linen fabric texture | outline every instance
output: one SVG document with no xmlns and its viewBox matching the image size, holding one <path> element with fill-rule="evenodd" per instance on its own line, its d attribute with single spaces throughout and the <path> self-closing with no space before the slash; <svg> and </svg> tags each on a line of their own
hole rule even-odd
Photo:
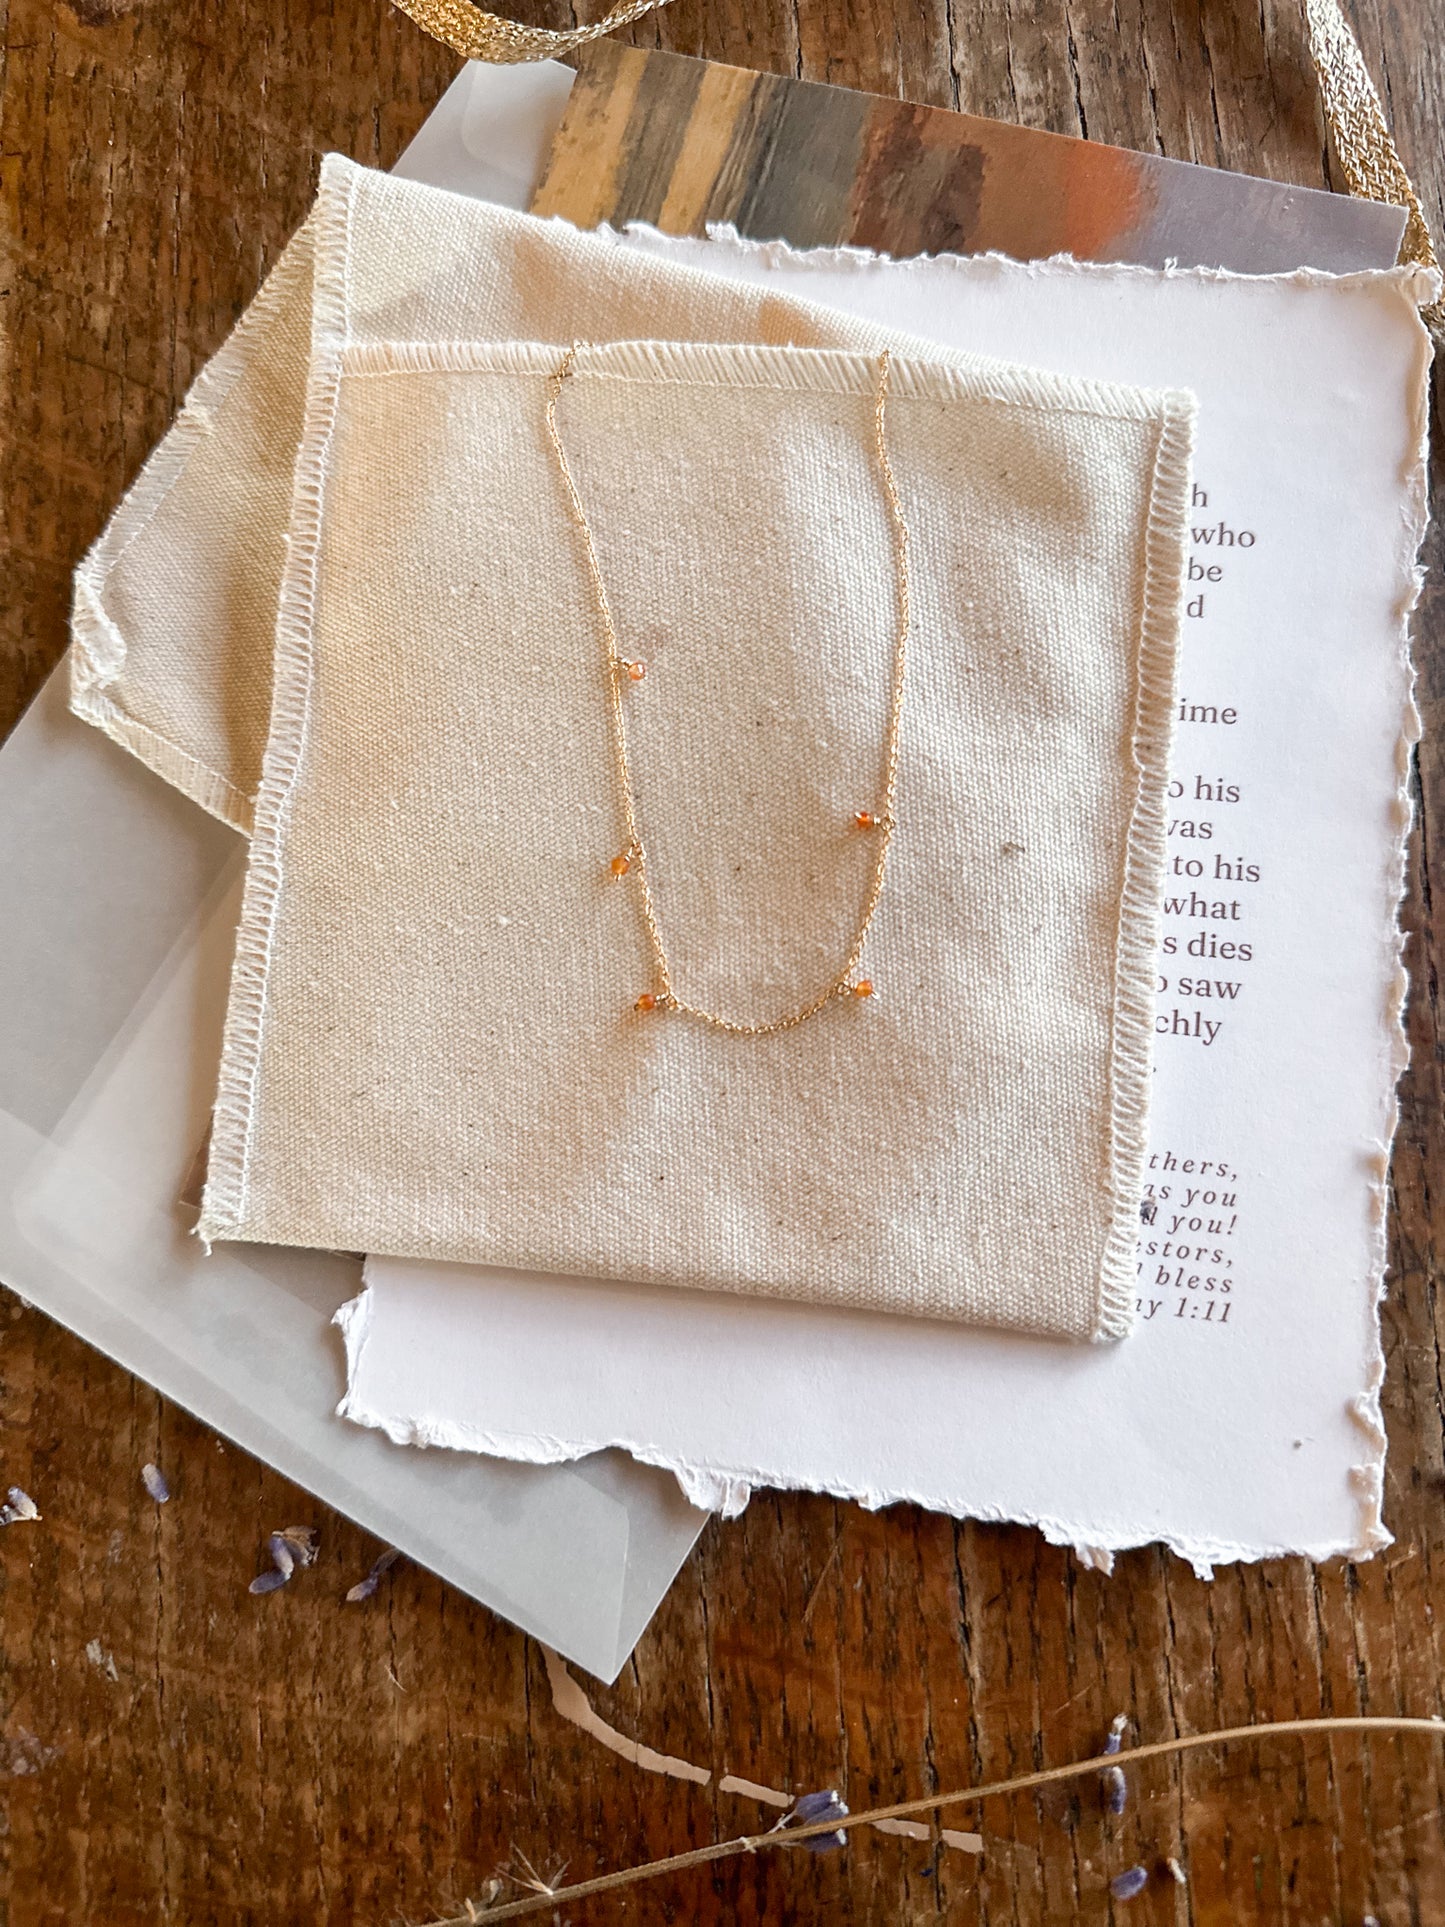
<svg viewBox="0 0 1445 1927">
<path fill-rule="evenodd" d="M 850 318 L 627 251 L 600 237 L 326 160 L 316 209 L 77 576 L 73 706 L 252 839 L 200 1234 L 785 1296 L 1095 1340 L 1128 1331 L 1147 1128 L 1155 971 L 1193 415 L 1192 397 L 1056 377 L 934 349 Z M 861 967 L 877 989 L 771 1037 L 731 1037 L 633 1001 L 653 985 L 634 879 L 608 873 L 626 837 L 608 730 L 606 647 L 544 421 L 549 378 L 580 337 L 559 420 L 592 525 L 623 652 L 649 667 L 624 696 L 642 839 L 676 987 L 689 1001 L 758 1023 L 806 1002 L 838 969 L 857 923 L 875 847 L 852 814 L 879 807 L 898 587 L 872 434 L 878 351 L 891 348 L 888 448 L 911 540 L 913 616 L 891 861 Z"/>
</svg>

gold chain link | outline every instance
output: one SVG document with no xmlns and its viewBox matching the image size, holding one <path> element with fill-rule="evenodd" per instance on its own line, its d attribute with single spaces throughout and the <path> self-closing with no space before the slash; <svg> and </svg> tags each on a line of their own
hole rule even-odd
<svg viewBox="0 0 1445 1927">
<path fill-rule="evenodd" d="M 874 450 L 890 519 L 897 588 L 897 623 L 893 655 L 890 704 L 882 768 L 882 808 L 876 813 L 861 809 L 854 818 L 859 830 L 874 837 L 876 854 L 860 917 L 841 968 L 821 991 L 791 1013 L 769 1022 L 747 1023 L 712 1012 L 691 1002 L 677 991 L 658 918 L 644 842 L 640 832 L 628 746 L 624 698 L 628 684 L 640 681 L 645 666 L 623 657 L 590 523 L 561 436 L 556 413 L 563 389 L 574 374 L 580 344 L 573 344 L 549 380 L 545 422 L 572 516 L 581 537 L 588 578 L 603 640 L 610 732 L 625 842 L 612 867 L 614 876 L 634 878 L 641 917 L 652 956 L 655 988 L 642 993 L 636 1008 L 674 1011 L 733 1036 L 761 1037 L 795 1028 L 840 998 L 872 996 L 872 982 L 855 976 L 882 893 L 894 827 L 901 723 L 911 620 L 909 537 L 887 448 L 886 414 L 891 358 L 887 350 L 878 357 L 873 424 Z"/>
</svg>

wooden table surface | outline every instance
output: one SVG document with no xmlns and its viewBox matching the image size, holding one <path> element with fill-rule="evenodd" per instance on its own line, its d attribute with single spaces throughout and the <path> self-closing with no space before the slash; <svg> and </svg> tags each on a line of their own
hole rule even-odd
<svg viewBox="0 0 1445 1927">
<path fill-rule="evenodd" d="M 1445 892 L 1445 612 L 1438 544 L 1417 639 L 1425 729 L 1409 905 L 1412 1055 L 1393 1174 L 1393 1266 L 1385 1317 L 1391 1549 L 1371 1562 L 1226 1567 L 1209 1584 L 1157 1549 L 1129 1553 L 1106 1578 L 1027 1531 L 765 1493 L 739 1522 L 709 1528 L 615 1689 L 587 1688 L 596 1711 L 627 1737 L 714 1771 L 708 1789 L 641 1769 L 559 1714 L 539 1647 L 424 1572 L 401 1565 L 364 1608 L 338 1603 L 378 1550 L 370 1540 L 11 1296 L 0 1299 L 0 1477 L 37 1495 L 45 1519 L 0 1533 L 0 1923 L 414 1923 L 463 1908 L 507 1863 L 580 1877 L 755 1828 L 772 1814 L 715 1784 L 722 1772 L 794 1790 L 841 1786 L 854 1808 L 1087 1756 L 1120 1711 L 1144 1739 L 1265 1717 L 1445 1711 L 1445 1485 L 1436 1282 L 1445 1193 L 1437 973 Z M 306 208 L 324 149 L 388 167 L 458 66 L 382 0 L 0 0 L 4 316 L 0 728 L 12 722 L 64 647 L 69 573 Z M 1140 1768 L 1125 1815 L 1106 1815 L 1091 1783 L 950 1812 L 947 1825 L 981 1830 L 983 1851 L 864 1833 L 844 1853 L 759 1855 L 564 1910 L 570 1922 L 1162 1922 L 1445 1922 L 1444 1760 L 1430 1738 L 1279 1741 Z M 1289 0 L 680 0 L 636 39 L 1318 186 L 1327 176 L 1315 85 Z M 1438 234 L 1445 35 L 1443 0 L 1360 0 L 1353 17 Z M 320 1527 L 321 1563 L 282 1594 L 253 1600 L 244 1590 L 266 1532 L 302 1520 Z M 1189 1874 L 1111 1903 L 1110 1875 L 1173 1854 Z M 146 1459 L 167 1467 L 176 1496 L 158 1509 L 137 1479 Z"/>
</svg>

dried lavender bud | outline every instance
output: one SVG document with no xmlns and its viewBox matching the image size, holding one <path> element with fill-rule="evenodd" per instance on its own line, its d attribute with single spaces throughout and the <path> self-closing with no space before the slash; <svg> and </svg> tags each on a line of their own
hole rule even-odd
<svg viewBox="0 0 1445 1927">
<path fill-rule="evenodd" d="M 142 1468 L 141 1477 L 146 1490 L 157 1504 L 165 1504 L 171 1496 L 168 1483 L 159 1468 L 153 1463 L 147 1462 Z"/>
<path fill-rule="evenodd" d="M 1158 1201 L 1153 1198 L 1145 1198 L 1140 1204 L 1140 1220 L 1143 1225 L 1152 1225 L 1157 1221 Z"/>
<path fill-rule="evenodd" d="M 827 1790 L 800 1796 L 782 1824 L 808 1826 L 827 1820 L 846 1816 L 849 1809 L 834 1790 Z M 846 1834 L 841 1830 L 834 1833 L 817 1835 L 803 1842 L 806 1849 L 813 1852 L 829 1851 L 846 1845 Z"/>
<path fill-rule="evenodd" d="M 347 1603 L 358 1602 L 374 1595 L 378 1588 L 380 1578 L 394 1563 L 400 1555 L 396 1548 L 387 1548 L 378 1558 L 366 1576 L 348 1591 L 345 1597 Z"/>
<path fill-rule="evenodd" d="M 1122 1769 L 1116 1765 L 1106 1769 L 1101 1776 L 1107 1810 L 1113 1814 L 1120 1815 L 1124 1812 L 1127 1804 L 1127 1783 Z"/>
<path fill-rule="evenodd" d="M 259 1574 L 251 1583 L 249 1590 L 253 1593 L 264 1594 L 276 1590 L 290 1580 L 298 1566 L 304 1567 L 313 1563 L 317 1555 L 318 1535 L 314 1528 L 289 1527 L 270 1534 L 266 1541 L 266 1550 L 273 1563 L 273 1572 Z"/>
<path fill-rule="evenodd" d="M 289 1579 L 295 1570 L 296 1562 L 291 1542 L 281 1533 L 271 1533 L 266 1542 L 266 1549 L 277 1571 L 281 1573 L 283 1580 Z"/>
<path fill-rule="evenodd" d="M 1116 1754 L 1121 1750 L 1122 1738 L 1128 1724 L 1127 1716 L 1121 1713 L 1112 1721 L 1103 1749 L 1106 1755 Z"/>
<path fill-rule="evenodd" d="M 1129 1900 L 1139 1895 L 1148 1883 L 1148 1871 L 1142 1866 L 1135 1866 L 1116 1876 L 1110 1881 L 1110 1892 L 1117 1900 Z"/>
<path fill-rule="evenodd" d="M 0 1523 L 7 1526 L 14 1523 L 38 1520 L 41 1516 L 33 1500 L 23 1489 L 13 1485 L 8 1488 L 8 1502 L 0 1506 Z"/>
<path fill-rule="evenodd" d="M 801 1796 L 795 1803 L 789 1818 L 800 1825 L 808 1825 L 832 1817 L 836 1813 L 846 1813 L 847 1809 L 835 1791 L 827 1790 Z"/>
</svg>

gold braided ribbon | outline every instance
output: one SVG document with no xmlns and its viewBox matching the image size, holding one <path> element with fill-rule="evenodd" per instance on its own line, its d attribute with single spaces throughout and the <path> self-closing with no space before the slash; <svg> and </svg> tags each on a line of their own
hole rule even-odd
<svg viewBox="0 0 1445 1927">
<path fill-rule="evenodd" d="M 1303 0 L 1309 45 L 1322 93 L 1325 119 L 1351 194 L 1404 207 L 1409 215 L 1399 259 L 1437 269 L 1438 261 L 1423 208 L 1391 138 L 1383 108 L 1357 41 L 1336 0 Z M 627 26 L 670 0 L 623 0 L 593 25 L 560 31 L 532 28 L 483 10 L 468 0 L 393 0 L 418 26 L 466 58 L 494 63 L 518 63 L 556 57 Z M 1438 302 L 1424 312 L 1435 332 L 1445 332 L 1445 306 Z"/>
<path fill-rule="evenodd" d="M 393 0 L 418 26 L 466 58 L 498 64 L 513 64 L 554 58 L 631 24 L 669 0 L 624 0 L 593 25 L 561 32 L 529 27 L 480 9 L 468 0 Z"/>
<path fill-rule="evenodd" d="M 1422 205 L 1391 137 L 1383 108 L 1358 44 L 1336 0 L 1304 0 L 1310 50 L 1320 84 L 1326 119 L 1337 156 L 1352 194 L 1406 208 L 1408 216 L 1399 259 L 1437 270 L 1439 264 Z M 1428 325 L 1438 334 L 1445 326 L 1445 308 L 1439 300 L 1423 312 Z"/>
</svg>

